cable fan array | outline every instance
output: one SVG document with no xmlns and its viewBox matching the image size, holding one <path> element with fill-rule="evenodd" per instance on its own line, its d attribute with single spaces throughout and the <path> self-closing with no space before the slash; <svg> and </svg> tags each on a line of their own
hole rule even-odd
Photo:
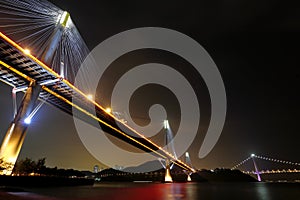
<svg viewBox="0 0 300 200">
<path fill-rule="evenodd" d="M 30 50 L 30 53 L 39 59 L 41 59 L 41 53 L 46 49 L 50 39 L 57 26 L 59 25 L 59 21 L 64 12 L 64 11 L 46 0 L 2 0 L 0 6 L 0 31 L 2 32 L 15 41 L 21 46 Z M 64 28 L 58 47 L 55 52 L 51 63 L 47 63 L 54 71 L 59 72 L 62 64 L 64 65 L 64 77 L 72 83 L 74 82 L 75 76 L 81 64 L 88 54 L 89 50 L 71 19 L 68 22 L 68 26 Z"/>
</svg>

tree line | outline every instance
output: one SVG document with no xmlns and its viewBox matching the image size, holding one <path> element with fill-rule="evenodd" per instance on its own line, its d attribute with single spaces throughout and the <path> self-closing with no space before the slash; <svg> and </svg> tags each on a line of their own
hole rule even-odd
<svg viewBox="0 0 300 200">
<path fill-rule="evenodd" d="M 47 176 L 68 177 L 84 177 L 85 175 L 81 172 L 77 170 L 71 169 L 60 169 L 56 167 L 51 168 L 46 166 L 46 158 L 41 158 L 37 160 L 36 161 L 26 157 L 25 159 L 22 159 L 16 162 L 12 173 L 13 175 L 26 176 L 30 175 L 43 176 Z M 3 159 L 0 159 L 0 171 L 2 171 L 9 167 L 10 164 L 3 161 Z"/>
</svg>

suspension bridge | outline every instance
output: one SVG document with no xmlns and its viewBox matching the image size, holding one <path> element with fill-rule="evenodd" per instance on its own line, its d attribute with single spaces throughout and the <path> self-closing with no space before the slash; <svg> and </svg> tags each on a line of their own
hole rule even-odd
<svg viewBox="0 0 300 200">
<path fill-rule="evenodd" d="M 195 171 L 190 162 L 189 153 L 185 154 L 185 161 L 178 160 L 172 145 L 169 125 L 166 121 L 164 125 L 166 132 L 165 144 L 170 144 L 164 149 L 130 127 L 118 116 L 104 108 L 94 99 L 90 97 L 88 91 L 83 91 L 73 85 L 76 74 L 81 64 L 89 53 L 89 51 L 72 20 L 69 13 L 46 1 L 22 0 L 1 0 L 0 6 L 0 81 L 12 87 L 12 99 L 14 107 L 13 118 L 0 148 L 0 158 L 12 165 L 1 173 L 10 174 L 19 154 L 29 125 L 35 114 L 43 104 L 47 103 L 73 116 L 72 108 L 78 109 L 77 117 L 92 124 L 95 122 L 99 123 L 104 131 L 140 149 L 155 155 L 162 163 L 166 170 L 166 181 L 172 181 L 170 174 L 170 169 L 175 164 L 182 168 L 188 176 Z M 256 175 L 258 180 L 262 180 L 261 176 L 265 174 L 299 173 L 300 163 L 276 159 L 253 154 L 231 168 L 238 169 L 247 174 Z M 281 167 L 275 169 L 263 168 L 259 161 L 274 162 L 280 165 L 291 166 L 286 168 Z M 25 97 L 17 107 L 16 92 L 23 92 Z M 87 86 L 89 81 L 89 74 L 94 72 L 85 72 L 85 78 Z M 252 170 L 241 168 L 252 162 Z"/>
<path fill-rule="evenodd" d="M 291 174 L 300 173 L 300 163 L 298 162 L 294 162 L 280 159 L 270 158 L 270 157 L 251 154 L 251 155 L 237 164 L 231 168 L 233 170 L 238 169 L 242 171 L 243 173 L 256 176 L 258 181 L 262 181 L 263 180 L 262 176 L 265 175 L 270 175 L 275 174 L 273 175 L 284 174 Z M 300 176 L 298 176 L 298 177 L 300 181 Z"/>
<path fill-rule="evenodd" d="M 140 149 L 150 153 L 161 159 L 165 160 L 166 166 L 166 174 L 169 174 L 170 163 L 177 165 L 187 172 L 193 172 L 195 171 L 191 166 L 177 158 L 177 156 L 164 149 L 147 138 L 143 135 L 132 128 L 102 107 L 99 103 L 88 95 L 88 91 L 83 91 L 73 85 L 76 74 L 81 64 L 89 53 L 88 49 L 71 19 L 69 13 L 46 1 L 20 0 L 2 0 L 0 6 L 0 80 L 4 83 L 12 86 L 12 93 L 14 109 L 14 118 L 8 129 L 0 150 L 0 156 L 6 163 L 11 163 L 11 166 L 2 172 L 5 174 L 11 174 L 14 165 L 17 159 L 25 137 L 27 129 L 34 115 L 45 102 L 69 114 L 74 115 L 71 109 L 76 108 L 79 112 L 75 116 L 92 124 L 96 122 L 100 124 L 102 129 L 106 132 Z M 17 106 L 16 95 L 17 92 L 24 92 L 23 98 L 19 106 Z M 86 76 L 85 81 L 89 81 L 88 77 L 90 72 L 86 72 Z M 169 177 L 167 181 L 172 181 Z"/>
</svg>

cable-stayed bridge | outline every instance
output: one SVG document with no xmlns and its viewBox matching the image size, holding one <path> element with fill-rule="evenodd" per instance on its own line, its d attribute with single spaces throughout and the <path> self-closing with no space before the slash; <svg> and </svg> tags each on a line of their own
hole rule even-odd
<svg viewBox="0 0 300 200">
<path fill-rule="evenodd" d="M 47 1 L 17 0 L 3 0 L 0 5 L 0 80 L 5 83 L 13 87 L 12 91 L 14 104 L 14 118 L 7 132 L 1 147 L 0 156 L 5 162 L 11 163 L 13 168 L 16 161 L 24 140 L 27 129 L 33 116 L 44 102 L 52 105 L 67 113 L 73 115 L 72 109 L 75 108 L 79 111 L 75 116 L 89 122 L 93 121 L 99 123 L 104 131 L 136 147 L 173 163 L 185 170 L 191 172 L 195 171 L 192 167 L 177 158 L 176 155 L 170 153 L 124 123 L 111 113 L 107 111 L 87 94 L 74 86 L 73 84 L 75 76 L 81 64 L 89 52 L 85 44 L 67 12 L 63 11 Z M 18 108 L 16 105 L 15 94 L 20 91 L 24 92 L 24 97 Z M 11 175 L 12 167 L 3 172 Z M 86 80 L 88 81 L 88 71 Z M 39 98 L 40 103 L 37 103 Z"/>
<path fill-rule="evenodd" d="M 251 155 L 237 164 L 231 168 L 232 170 L 237 169 L 241 170 L 243 173 L 251 175 L 255 175 L 257 177 L 258 181 L 262 181 L 264 179 L 263 176 L 272 175 L 287 174 L 291 174 L 300 173 L 300 163 L 298 162 L 294 162 L 280 159 L 272 158 L 267 156 L 263 156 L 252 154 Z M 295 177 L 295 178 L 299 177 L 298 179 L 300 180 L 300 176 Z"/>
</svg>

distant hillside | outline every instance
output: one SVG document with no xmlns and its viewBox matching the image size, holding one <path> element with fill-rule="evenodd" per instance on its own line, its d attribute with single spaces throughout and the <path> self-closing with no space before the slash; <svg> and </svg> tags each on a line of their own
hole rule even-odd
<svg viewBox="0 0 300 200">
<path fill-rule="evenodd" d="M 121 171 L 117 170 L 111 168 L 103 170 L 95 176 L 102 181 L 157 181 L 161 182 L 164 181 L 165 170 L 162 166 L 159 161 L 150 161 L 138 166 L 125 168 L 125 169 Z M 192 181 L 197 182 L 256 182 L 256 179 L 250 176 L 245 174 L 238 170 L 222 169 L 217 169 L 213 170 L 201 170 L 196 172 L 191 175 Z M 179 182 L 183 182 L 187 180 L 187 176 L 182 169 L 175 165 L 174 165 L 171 171 L 171 173 L 173 180 Z M 154 169 L 152 168 L 157 168 L 157 170 L 149 172 L 149 169 Z"/>
<path fill-rule="evenodd" d="M 153 169 L 154 169 L 158 170 L 163 168 L 162 164 L 157 160 L 152 160 L 154 161 L 149 161 L 142 164 L 138 166 L 136 166 L 128 167 L 121 171 L 135 173 L 140 173 L 153 171 Z"/>
<path fill-rule="evenodd" d="M 192 180 L 194 177 L 194 179 L 198 176 L 205 179 L 210 182 L 256 182 L 257 180 L 251 176 L 243 173 L 242 172 L 238 170 L 224 169 L 218 169 L 218 168 L 212 171 L 210 170 L 203 170 L 199 171 L 192 176 Z"/>
</svg>

